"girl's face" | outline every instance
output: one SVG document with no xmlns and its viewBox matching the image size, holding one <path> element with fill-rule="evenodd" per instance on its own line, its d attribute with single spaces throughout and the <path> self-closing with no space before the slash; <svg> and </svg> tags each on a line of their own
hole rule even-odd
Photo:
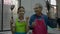
<svg viewBox="0 0 60 34">
<path fill-rule="evenodd" d="M 25 9 L 21 8 L 19 10 L 19 14 L 18 12 L 19 16 L 24 16 L 25 11 L 23 10 Z"/>
</svg>

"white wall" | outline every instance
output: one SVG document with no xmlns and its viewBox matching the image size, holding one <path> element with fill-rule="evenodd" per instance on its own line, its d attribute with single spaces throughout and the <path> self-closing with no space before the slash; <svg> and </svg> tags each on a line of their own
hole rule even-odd
<svg viewBox="0 0 60 34">
<path fill-rule="evenodd" d="M 10 10 L 11 5 L 4 5 L 3 8 L 3 30 L 10 30 L 10 24 L 11 12 L 11 8 Z"/>
<path fill-rule="evenodd" d="M 0 31 L 1 29 L 1 23 L 2 11 L 2 1 L 0 0 Z"/>
<path fill-rule="evenodd" d="M 46 10 L 45 7 L 46 9 L 45 5 L 46 7 L 45 2 L 44 0 L 21 0 L 21 5 L 25 7 L 25 11 L 26 11 L 25 17 L 28 16 L 32 16 L 30 15 L 34 14 L 34 12 L 33 8 L 35 3 L 41 3 L 43 7 L 43 11 L 41 11 L 45 14 L 46 14 Z M 8 29 L 6 28 L 10 29 L 9 26 L 10 15 L 11 17 L 10 13 L 11 14 L 10 10 L 10 6 L 6 5 L 4 5 L 4 30 Z M 12 0 L 14 5 L 15 5 L 15 7 L 13 11 L 13 15 L 14 19 L 15 20 L 17 16 L 17 14 L 18 2 L 17 0 Z"/>
<path fill-rule="evenodd" d="M 12 16 L 11 11 L 11 5 L 15 5 L 15 7 L 13 11 L 12 10 L 14 18 L 16 17 L 17 10 L 18 6 L 18 4 L 16 0 L 12 0 L 11 4 L 9 3 L 8 5 L 6 1 L 6 3 L 4 3 L 3 12 L 3 29 L 6 30 L 10 30 L 10 26 L 11 14 Z M 0 11 L 0 13 L 1 13 L 1 12 Z"/>
<path fill-rule="evenodd" d="M 60 0 L 56 0 L 57 2 L 57 10 L 58 18 L 60 18 Z"/>
<path fill-rule="evenodd" d="M 12 0 L 12 4 L 15 5 L 15 6 L 12 12 L 13 12 L 13 17 L 15 23 L 17 16 L 17 14 L 18 4 L 18 0 Z"/>
<path fill-rule="evenodd" d="M 26 12 L 25 13 L 25 17 L 28 16 L 30 17 L 33 13 L 34 15 L 34 9 L 33 9 L 35 4 L 37 3 L 41 3 L 43 7 L 43 12 L 42 10 L 43 14 L 46 14 L 47 9 L 46 11 L 46 5 L 44 0 L 21 0 L 21 5 L 24 6 Z M 16 21 L 17 15 L 18 1 L 16 0 L 14 1 L 13 2 L 15 6 L 14 10 L 13 11 L 14 23 Z"/>
<path fill-rule="evenodd" d="M 34 4 L 39 3 L 41 3 L 43 7 L 43 11 L 42 11 L 45 15 L 47 10 L 46 9 L 46 5 L 44 0 L 21 0 L 21 5 L 24 6 L 26 12 L 25 13 L 25 17 L 28 16 L 30 17 L 33 13 L 34 15 L 34 11 L 33 7 L 34 9 Z M 14 23 L 17 17 L 17 14 L 18 2 L 17 0 L 15 0 L 14 2 L 13 0 L 15 7 L 13 11 Z"/>
<path fill-rule="evenodd" d="M 55 10 L 54 12 L 55 8 L 51 8 L 50 11 L 50 18 L 55 19 L 56 19 L 56 14 Z"/>
<path fill-rule="evenodd" d="M 56 5 L 56 0 L 50 0 L 52 5 Z"/>
<path fill-rule="evenodd" d="M 30 15 L 34 14 L 34 8 L 33 10 L 34 4 L 38 3 L 42 4 L 43 8 L 43 9 L 42 13 L 45 14 L 46 14 L 46 11 L 45 7 L 46 9 L 46 4 L 44 0 L 21 0 L 21 5 L 25 7 L 26 14 L 24 15 L 27 16 L 32 16 Z"/>
<path fill-rule="evenodd" d="M 0 4 L 2 4 L 2 0 L 0 0 Z"/>
<path fill-rule="evenodd" d="M 46 10 L 47 12 L 46 8 L 46 4 L 44 0 L 21 0 L 21 5 L 24 6 L 26 13 L 25 12 L 25 17 L 28 16 L 30 17 L 33 13 L 34 15 L 34 9 L 33 9 L 35 4 L 38 3 L 42 4 L 43 8 L 43 9 L 42 13 L 45 14 L 46 14 Z M 13 13 L 14 19 L 14 21 L 17 16 L 17 14 L 18 2 L 17 0 L 14 1 L 15 7 L 13 11 L 14 15 Z"/>
</svg>

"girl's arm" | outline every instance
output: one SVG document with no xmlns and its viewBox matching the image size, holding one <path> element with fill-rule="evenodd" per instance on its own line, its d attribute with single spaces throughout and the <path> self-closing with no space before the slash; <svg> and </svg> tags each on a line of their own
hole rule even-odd
<svg viewBox="0 0 60 34">
<path fill-rule="evenodd" d="M 29 17 L 26 17 L 26 32 L 30 31 L 29 30 Z"/>
<path fill-rule="evenodd" d="M 27 24 L 26 26 L 26 32 L 30 31 L 29 30 L 29 26 Z"/>
</svg>

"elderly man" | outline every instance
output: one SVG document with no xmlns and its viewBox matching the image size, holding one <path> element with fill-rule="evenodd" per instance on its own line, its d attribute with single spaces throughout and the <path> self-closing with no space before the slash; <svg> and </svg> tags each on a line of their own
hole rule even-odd
<svg viewBox="0 0 60 34">
<path fill-rule="evenodd" d="M 32 30 L 32 34 L 48 34 L 47 31 L 47 25 L 49 25 L 49 26 L 54 28 L 54 24 L 49 22 L 48 19 L 48 17 L 42 13 L 42 9 L 43 9 L 42 5 L 38 4 L 35 4 L 35 9 L 34 7 L 35 12 L 34 10 L 35 14 L 33 14 L 30 18 L 30 22 L 29 20 L 30 26 L 30 27 Z"/>
</svg>

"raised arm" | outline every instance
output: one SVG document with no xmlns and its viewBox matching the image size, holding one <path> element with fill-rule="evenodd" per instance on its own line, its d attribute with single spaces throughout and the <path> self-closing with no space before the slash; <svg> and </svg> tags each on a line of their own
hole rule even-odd
<svg viewBox="0 0 60 34">
<path fill-rule="evenodd" d="M 49 19 L 48 18 L 46 15 L 45 18 L 46 24 L 52 28 L 56 28 L 56 23 L 53 22 Z"/>
<path fill-rule="evenodd" d="M 29 30 L 29 17 L 26 17 L 26 32 L 30 31 Z"/>
</svg>

